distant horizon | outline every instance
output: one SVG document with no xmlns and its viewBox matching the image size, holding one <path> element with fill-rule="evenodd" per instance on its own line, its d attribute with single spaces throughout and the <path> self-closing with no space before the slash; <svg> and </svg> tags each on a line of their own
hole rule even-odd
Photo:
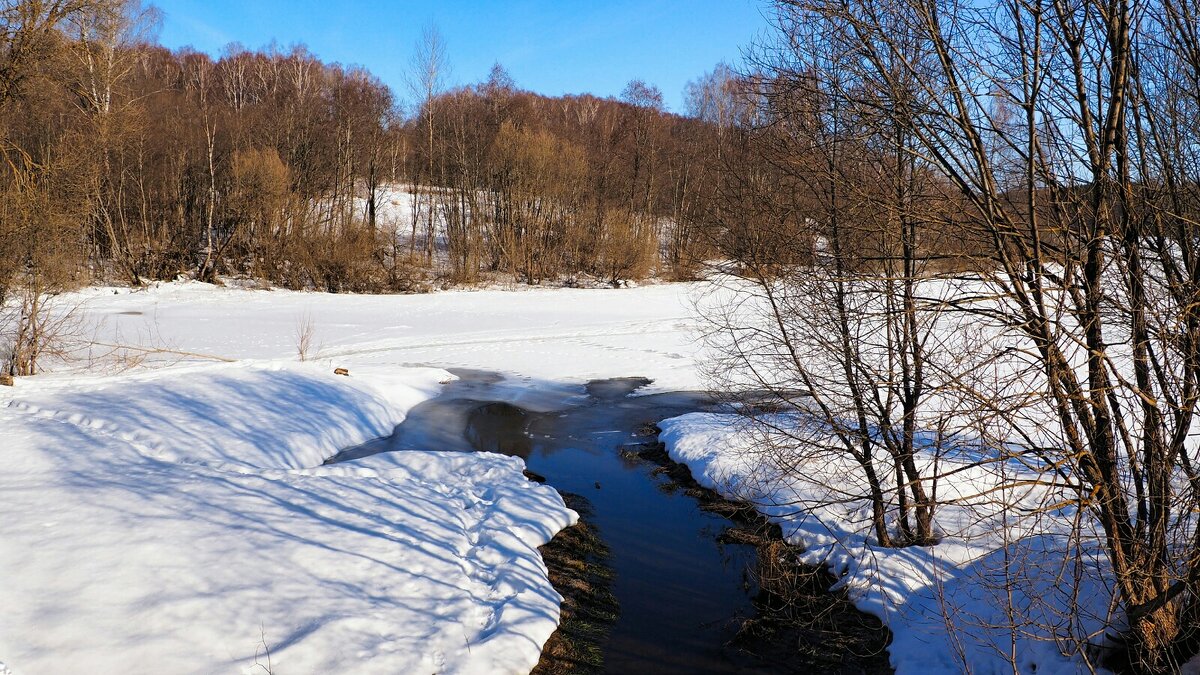
<svg viewBox="0 0 1200 675">
<path fill-rule="evenodd" d="M 189 47 L 217 58 L 230 43 L 258 51 L 274 43 L 285 49 L 300 43 L 325 62 L 365 68 L 391 88 L 398 103 L 410 104 L 413 98 L 406 81 L 415 47 L 424 29 L 435 26 L 444 39 L 450 71 L 444 82 L 445 89 L 483 82 L 494 64 L 503 65 L 518 88 L 547 96 L 590 94 L 618 98 L 628 82 L 639 79 L 661 90 L 667 111 L 685 113 L 684 90 L 687 83 L 712 70 L 720 62 L 736 65 L 746 50 L 767 27 L 767 3 L 760 0 L 703 0 L 699 2 L 640 2 L 629 0 L 600 4 L 531 0 L 509 3 L 415 1 L 374 6 L 361 0 L 325 4 L 310 0 L 241 3 L 230 0 L 156 0 L 163 16 L 158 42 L 172 51 Z"/>
</svg>

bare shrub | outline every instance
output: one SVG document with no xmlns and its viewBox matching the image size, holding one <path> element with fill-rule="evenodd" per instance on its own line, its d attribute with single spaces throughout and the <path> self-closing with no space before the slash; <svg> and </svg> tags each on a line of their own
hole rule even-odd
<svg viewBox="0 0 1200 675">
<path fill-rule="evenodd" d="M 8 316 L 0 327 L 0 333 L 6 340 L 4 358 L 4 370 L 12 376 L 30 376 L 36 374 L 47 359 L 67 359 L 81 343 L 81 323 L 78 316 L 78 306 L 64 305 L 55 301 L 55 294 L 33 287 L 26 287 L 19 292 L 20 302 L 8 311 Z"/>
<path fill-rule="evenodd" d="M 315 321 L 311 313 L 306 312 L 297 319 L 295 331 L 296 350 L 299 361 L 306 362 L 320 350 L 320 346 L 316 344 L 316 326 Z"/>
<path fill-rule="evenodd" d="M 601 277 L 614 285 L 623 280 L 646 278 L 650 274 L 655 262 L 657 243 L 653 229 L 648 224 L 644 215 L 631 213 L 622 209 L 611 209 L 606 212 L 596 253 L 596 263 Z"/>
</svg>

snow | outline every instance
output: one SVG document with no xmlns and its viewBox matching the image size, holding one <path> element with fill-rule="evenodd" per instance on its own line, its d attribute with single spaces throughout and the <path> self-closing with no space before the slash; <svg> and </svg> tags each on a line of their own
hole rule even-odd
<svg viewBox="0 0 1200 675">
<path fill-rule="evenodd" d="M 296 357 L 296 330 L 303 320 L 312 321 L 318 361 L 340 365 L 390 367 L 414 364 L 492 370 L 545 380 L 582 383 L 593 378 L 642 375 L 655 379 L 651 392 L 703 387 L 696 365 L 701 352 L 692 332 L 694 286 L 667 284 L 617 289 L 530 288 L 443 291 L 428 294 L 387 296 L 339 295 L 279 290 L 250 292 L 236 288 L 220 288 L 196 282 L 177 282 L 140 290 L 96 287 L 71 297 L 71 301 L 82 300 L 95 343 L 135 345 L 171 351 L 145 355 L 150 362 L 197 361 L 204 355 L 217 359 L 272 359 Z M 108 350 L 91 348 L 98 359 Z"/>
<path fill-rule="evenodd" d="M 1088 636 L 1093 643 L 1113 620 L 1107 611 L 1114 591 L 1105 584 L 1097 536 L 1083 537 L 1095 545 L 1083 550 L 1067 530 L 1049 527 L 1046 520 L 1022 518 L 1022 506 L 1036 505 L 1043 496 L 1036 489 L 994 502 L 993 507 L 943 505 L 936 518 L 944 538 L 932 547 L 885 548 L 873 545 L 869 510 L 862 499 L 845 498 L 859 492 L 852 466 L 829 456 L 806 463 L 789 463 L 789 471 L 780 471 L 770 452 L 763 452 L 756 427 L 744 416 L 731 413 L 695 413 L 663 421 L 661 438 L 673 460 L 687 465 L 698 482 L 726 495 L 748 501 L 781 526 L 786 540 L 804 549 L 803 562 L 829 567 L 858 609 L 880 617 L 893 633 L 888 655 L 898 673 L 949 674 L 965 672 L 999 674 L 1016 672 L 1073 673 L 1087 670 L 1077 636 Z M 1004 477 L 963 460 L 953 483 L 942 486 L 944 497 L 981 492 L 1000 484 Z M 953 471 L 952 460 L 942 456 L 943 471 Z M 775 419 L 774 425 L 795 424 L 795 420 Z"/>
<path fill-rule="evenodd" d="M 542 644 L 557 625 L 559 596 L 550 588 L 537 548 L 575 518 L 552 489 L 525 480 L 519 458 L 416 451 L 322 467 L 321 461 L 339 449 L 389 432 L 410 406 L 436 393 L 447 372 L 413 368 L 378 389 L 359 377 L 338 377 L 317 366 L 241 363 L 184 366 L 113 378 L 26 380 L 0 406 L 5 471 L 0 474 L 0 577 L 0 653 L 11 672 L 142 672 L 149 666 L 156 672 L 261 672 L 269 656 L 273 672 L 398 672 L 521 673 L 533 668 Z"/>
<path fill-rule="evenodd" d="M 75 361 L 51 364 L 50 372 L 0 389 L 0 579 L 0 675 L 55 672 L 263 672 L 268 660 L 274 673 L 527 673 L 558 620 L 558 602 L 536 548 L 576 518 L 552 489 L 526 481 L 518 458 L 408 451 L 326 466 L 321 462 L 339 450 L 390 432 L 412 406 L 436 394 L 451 367 L 506 372 L 509 386 L 554 386 L 568 396 L 594 378 L 645 376 L 655 381 L 642 392 L 704 389 L 703 348 L 696 336 L 695 305 L 723 301 L 698 285 L 666 284 L 614 290 L 514 287 L 400 296 L 368 296 L 243 289 L 183 281 L 142 288 L 91 288 L 60 299 L 83 319 Z M 1013 672 L 1072 673 L 1087 669 L 1072 635 L 1097 636 L 1111 620 L 1100 552 L 1066 544 L 1065 532 L 1041 530 L 1015 513 L 943 507 L 937 518 L 944 539 L 932 548 L 882 549 L 871 545 L 866 515 L 856 503 L 830 506 L 829 491 L 853 492 L 852 473 L 834 460 L 808 469 L 809 481 L 787 478 L 753 452 L 754 439 L 735 415 L 693 414 L 663 423 L 667 450 L 705 485 L 755 502 L 814 563 L 830 566 L 859 608 L 881 617 L 894 633 L 889 657 L 900 673 Z M 978 466 L 939 489 L 977 494 L 996 484 L 997 476 Z M 311 323 L 314 345 L 305 364 L 297 360 L 297 332 Z M 1039 503 L 1044 494 L 1016 496 Z"/>
<path fill-rule="evenodd" d="M 90 288 L 57 300 L 81 317 L 75 360 L 49 364 L 49 372 L 0 389 L 0 542 L 0 673 L 134 672 L 417 673 L 525 673 L 538 661 L 541 646 L 557 625 L 560 598 L 550 585 L 537 548 L 576 518 L 553 489 L 525 480 L 522 460 L 498 455 L 414 452 L 380 455 L 337 465 L 321 464 L 339 450 L 391 432 L 411 407 L 437 393 L 451 366 L 490 369 L 512 374 L 511 387 L 546 379 L 579 394 L 588 378 L 635 375 L 654 377 L 658 389 L 697 388 L 697 347 L 688 332 L 689 286 L 659 286 L 614 290 L 553 289 L 452 291 L 422 296 L 352 296 L 222 287 L 183 281 L 142 289 Z M 306 364 L 297 360 L 297 329 L 311 322 L 316 344 Z M 349 368 L 350 377 L 332 375 L 333 367 Z"/>
</svg>

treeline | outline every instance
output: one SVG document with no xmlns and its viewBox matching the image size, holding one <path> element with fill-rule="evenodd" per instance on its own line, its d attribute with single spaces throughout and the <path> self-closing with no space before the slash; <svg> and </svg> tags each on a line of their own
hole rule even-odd
<svg viewBox="0 0 1200 675">
<path fill-rule="evenodd" d="M 220 275 L 245 275 L 296 288 L 367 291 L 409 290 L 428 278 L 470 281 L 495 272 L 532 282 L 584 274 L 612 282 L 655 274 L 688 275 L 692 259 L 701 162 L 714 135 L 711 125 L 664 112 L 659 90 L 635 80 L 619 100 L 584 96 L 549 98 L 519 90 L 499 65 L 484 84 L 444 90 L 438 76 L 445 54 L 436 33 L 426 35 L 414 61 L 417 103 L 406 117 L 389 88 L 364 69 L 324 63 L 304 48 L 249 50 L 231 44 L 218 59 L 193 51 L 170 51 L 148 40 L 158 16 L 136 2 L 113 0 L 3 0 L 0 31 L 0 291 L 31 281 L 53 285 L 120 279 L 133 285 L 186 273 L 209 281 Z"/>
<path fill-rule="evenodd" d="M 413 231 L 410 242 L 424 241 L 426 258 L 432 260 L 439 222 L 444 228 L 449 272 L 455 279 L 470 280 L 487 271 L 504 271 L 532 283 L 566 274 L 586 274 L 612 282 L 659 273 L 675 276 L 690 275 L 698 252 L 697 225 L 702 214 L 698 199 L 706 175 L 707 155 L 716 142 L 713 125 L 664 112 L 660 91 L 640 81 L 631 82 L 619 101 L 587 95 L 552 98 L 517 90 L 502 68 L 496 67 L 485 83 L 448 92 L 428 101 L 407 131 L 416 139 L 406 183 L 434 187 L 415 201 L 418 214 L 410 221 L 425 232 Z"/>
</svg>

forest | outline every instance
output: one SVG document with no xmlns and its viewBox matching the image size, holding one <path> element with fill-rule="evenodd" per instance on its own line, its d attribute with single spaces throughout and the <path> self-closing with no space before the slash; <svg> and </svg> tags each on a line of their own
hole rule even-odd
<svg viewBox="0 0 1200 675">
<path fill-rule="evenodd" d="M 0 77 L 0 190 L 0 298 L 19 279 L 54 288 L 111 279 L 136 285 L 184 274 L 208 281 L 223 275 L 244 275 L 285 286 L 340 291 L 410 291 L 434 282 L 461 283 L 499 274 L 530 283 L 585 275 L 609 283 L 656 274 L 675 278 L 691 275 L 705 158 L 716 139 L 713 125 L 664 111 L 661 92 L 647 83 L 632 80 L 619 100 L 583 95 L 552 98 L 520 90 L 498 63 L 484 83 L 448 88 L 443 81 L 449 55 L 437 30 L 428 30 L 412 56 L 413 85 L 408 104 L 363 68 L 321 62 L 302 45 L 249 50 L 233 43 L 217 58 L 189 50 L 172 52 L 154 43 L 157 10 L 137 3 L 108 0 L 5 2 Z M 377 214 L 406 185 L 407 203 L 393 205 L 391 223 Z"/>
</svg>

